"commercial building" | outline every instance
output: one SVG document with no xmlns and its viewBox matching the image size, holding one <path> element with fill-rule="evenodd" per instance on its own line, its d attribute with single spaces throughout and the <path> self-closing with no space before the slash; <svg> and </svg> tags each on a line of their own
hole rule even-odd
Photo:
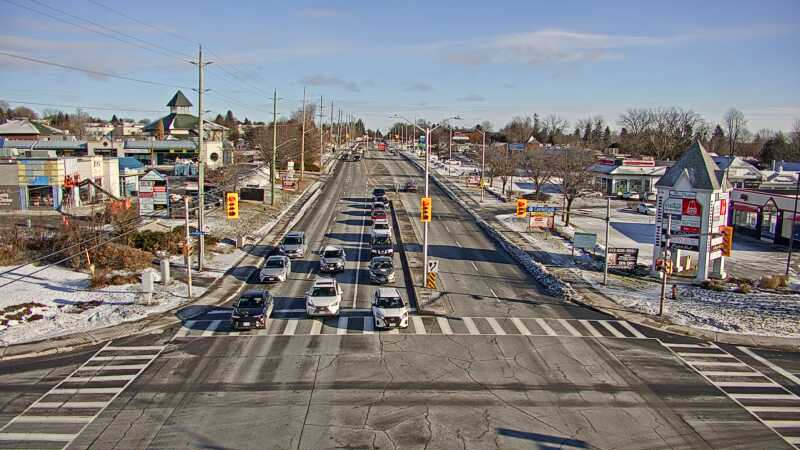
<svg viewBox="0 0 800 450">
<path fill-rule="evenodd" d="M 593 173 L 595 188 L 607 195 L 619 195 L 625 192 L 634 192 L 642 194 L 655 192 L 655 183 L 666 173 L 667 167 L 656 165 L 656 160 L 643 158 L 639 159 L 611 155 L 602 157 L 588 169 Z"/>
<path fill-rule="evenodd" d="M 743 189 L 736 189 L 732 191 L 731 200 L 730 222 L 735 228 L 735 235 L 745 235 L 768 242 L 783 245 L 789 245 L 792 229 L 792 221 L 800 222 L 800 214 L 795 215 L 795 195 L 790 195 Z M 796 224 L 795 229 L 794 240 L 800 239 L 800 224 Z M 797 241 L 793 245 L 798 246 Z"/>
</svg>

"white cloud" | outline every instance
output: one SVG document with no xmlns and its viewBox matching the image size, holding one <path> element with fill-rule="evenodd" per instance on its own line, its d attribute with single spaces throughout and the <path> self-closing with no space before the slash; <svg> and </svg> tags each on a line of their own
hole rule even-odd
<svg viewBox="0 0 800 450">
<path fill-rule="evenodd" d="M 405 91 L 412 92 L 429 92 L 434 90 L 434 88 L 428 84 L 426 83 L 418 82 L 410 85 L 405 88 Z"/>
<path fill-rule="evenodd" d="M 340 87 L 352 92 L 360 92 L 360 87 L 358 83 L 353 81 L 348 81 L 336 76 L 328 76 L 320 74 L 315 74 L 303 78 L 299 81 L 303 84 L 314 86 L 327 86 Z"/>
</svg>

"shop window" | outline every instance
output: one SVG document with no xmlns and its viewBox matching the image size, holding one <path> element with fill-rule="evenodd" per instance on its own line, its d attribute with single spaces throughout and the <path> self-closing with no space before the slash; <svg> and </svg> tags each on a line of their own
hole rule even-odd
<svg viewBox="0 0 800 450">
<path fill-rule="evenodd" d="M 766 205 L 762 210 L 762 217 L 761 236 L 767 238 L 774 239 L 775 237 L 778 220 L 778 212 L 777 208 L 771 205 Z"/>
<path fill-rule="evenodd" d="M 735 210 L 733 216 L 733 224 L 738 227 L 746 228 L 755 231 L 757 226 L 757 213 L 755 212 Z"/>
</svg>

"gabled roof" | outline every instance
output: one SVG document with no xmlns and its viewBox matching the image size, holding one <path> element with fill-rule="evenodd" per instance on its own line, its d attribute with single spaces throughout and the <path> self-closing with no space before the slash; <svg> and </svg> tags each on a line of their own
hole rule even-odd
<svg viewBox="0 0 800 450">
<path fill-rule="evenodd" d="M 18 119 L 14 120 L 10 120 L 3 124 L 0 124 L 0 135 L 29 135 L 52 134 L 66 134 L 64 131 L 39 122 L 33 122 L 27 119 Z"/>
<path fill-rule="evenodd" d="M 696 189 L 709 190 L 729 189 L 729 184 L 725 176 L 725 172 L 719 168 L 712 158 L 699 141 L 696 141 L 666 172 L 659 180 L 656 184 L 657 187 L 673 187 L 684 173 L 690 182 L 692 187 Z"/>
<path fill-rule="evenodd" d="M 190 114 L 170 113 L 170 114 L 154 121 L 143 127 L 143 131 L 148 132 L 155 132 L 158 122 L 162 122 L 165 134 L 169 134 L 173 130 L 197 130 L 198 121 L 198 117 Z M 227 130 L 226 127 L 204 119 L 204 131 L 217 130 Z"/>
<path fill-rule="evenodd" d="M 173 107 L 191 107 L 192 103 L 188 99 L 179 89 L 166 106 Z"/>
</svg>

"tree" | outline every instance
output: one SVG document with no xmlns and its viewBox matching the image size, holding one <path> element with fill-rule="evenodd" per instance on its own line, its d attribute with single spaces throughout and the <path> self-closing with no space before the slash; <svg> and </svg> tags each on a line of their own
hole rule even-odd
<svg viewBox="0 0 800 450">
<path fill-rule="evenodd" d="M 8 115 L 10 119 L 19 118 L 25 118 L 31 120 L 38 119 L 38 115 L 31 109 L 27 107 L 23 106 L 19 106 L 9 110 Z"/>
<path fill-rule="evenodd" d="M 609 126 L 606 126 L 603 132 L 603 136 L 602 139 L 603 143 L 603 147 L 607 147 L 611 144 L 612 138 L 612 134 Z"/>
<path fill-rule="evenodd" d="M 8 117 L 9 105 L 6 101 L 0 100 L 0 124 L 4 123 L 7 121 Z"/>
<path fill-rule="evenodd" d="M 144 118 L 138 121 L 139 124 L 141 124 L 145 125 L 150 123 L 151 121 L 150 119 Z"/>
<path fill-rule="evenodd" d="M 792 129 L 790 140 L 792 148 L 794 153 L 800 155 L 800 119 L 794 119 Z"/>
<path fill-rule="evenodd" d="M 725 136 L 724 131 L 721 126 L 717 124 L 714 129 L 709 144 L 709 149 L 711 152 L 718 153 L 723 146 L 725 142 Z"/>
<path fill-rule="evenodd" d="M 248 118 L 246 117 L 243 123 L 245 125 L 250 125 L 252 124 Z"/>
<path fill-rule="evenodd" d="M 231 110 L 228 110 L 225 116 L 223 124 L 226 127 L 231 128 L 235 127 L 238 123 L 238 121 L 235 117 Z"/>
<path fill-rule="evenodd" d="M 501 131 L 506 137 L 509 142 L 518 143 L 525 143 L 534 133 L 534 127 L 532 119 L 528 117 L 515 116 Z"/>
<path fill-rule="evenodd" d="M 525 176 L 529 177 L 534 182 L 534 187 L 535 199 L 540 199 L 541 188 L 548 182 L 549 182 L 556 172 L 557 162 L 553 157 L 542 149 L 534 149 L 532 150 L 527 150 L 520 162 L 520 166 Z"/>
<path fill-rule="evenodd" d="M 543 140 L 542 133 L 542 125 L 538 113 L 534 113 L 533 118 L 533 128 L 532 133 L 536 140 L 540 142 L 544 141 Z"/>
<path fill-rule="evenodd" d="M 553 145 L 559 137 L 563 135 L 563 130 L 569 126 L 569 122 L 559 116 L 551 113 L 550 115 L 546 116 L 543 123 L 543 133 L 545 134 L 547 142 Z"/>
<path fill-rule="evenodd" d="M 89 115 L 79 108 L 78 107 L 74 115 L 69 116 L 67 129 L 75 136 L 80 139 L 83 139 L 86 135 L 86 128 L 89 121 Z"/>
<path fill-rule="evenodd" d="M 163 122 L 162 120 L 158 120 L 156 124 L 155 131 L 155 135 L 156 139 L 161 140 L 163 140 L 165 135 L 165 131 L 164 127 Z"/>
<path fill-rule="evenodd" d="M 221 114 L 217 114 L 213 122 L 219 125 L 225 126 L 225 119 Z"/>
<path fill-rule="evenodd" d="M 736 145 L 740 140 L 743 137 L 747 122 L 742 112 L 734 108 L 732 108 L 727 111 L 723 117 L 723 120 L 727 131 L 729 155 L 734 156 Z"/>
<path fill-rule="evenodd" d="M 119 120 L 115 113 L 111 118 L 110 123 L 113 125 L 117 125 L 119 122 Z"/>
<path fill-rule="evenodd" d="M 775 134 L 775 136 L 766 141 L 762 147 L 760 155 L 762 162 L 769 163 L 772 161 L 776 161 L 794 159 L 799 155 L 791 151 L 792 149 L 788 144 L 785 135 L 780 131 Z"/>
<path fill-rule="evenodd" d="M 482 129 L 488 133 L 493 131 L 494 129 L 493 125 L 490 121 L 486 120 L 485 120 L 480 123 L 481 130 Z"/>
<path fill-rule="evenodd" d="M 561 160 L 557 167 L 557 174 L 561 179 L 561 183 L 562 193 L 565 199 L 565 225 L 569 226 L 571 209 L 574 200 L 582 196 L 593 187 L 593 174 L 587 169 L 596 161 L 591 151 L 575 148 L 565 148 L 559 157 Z"/>
</svg>

